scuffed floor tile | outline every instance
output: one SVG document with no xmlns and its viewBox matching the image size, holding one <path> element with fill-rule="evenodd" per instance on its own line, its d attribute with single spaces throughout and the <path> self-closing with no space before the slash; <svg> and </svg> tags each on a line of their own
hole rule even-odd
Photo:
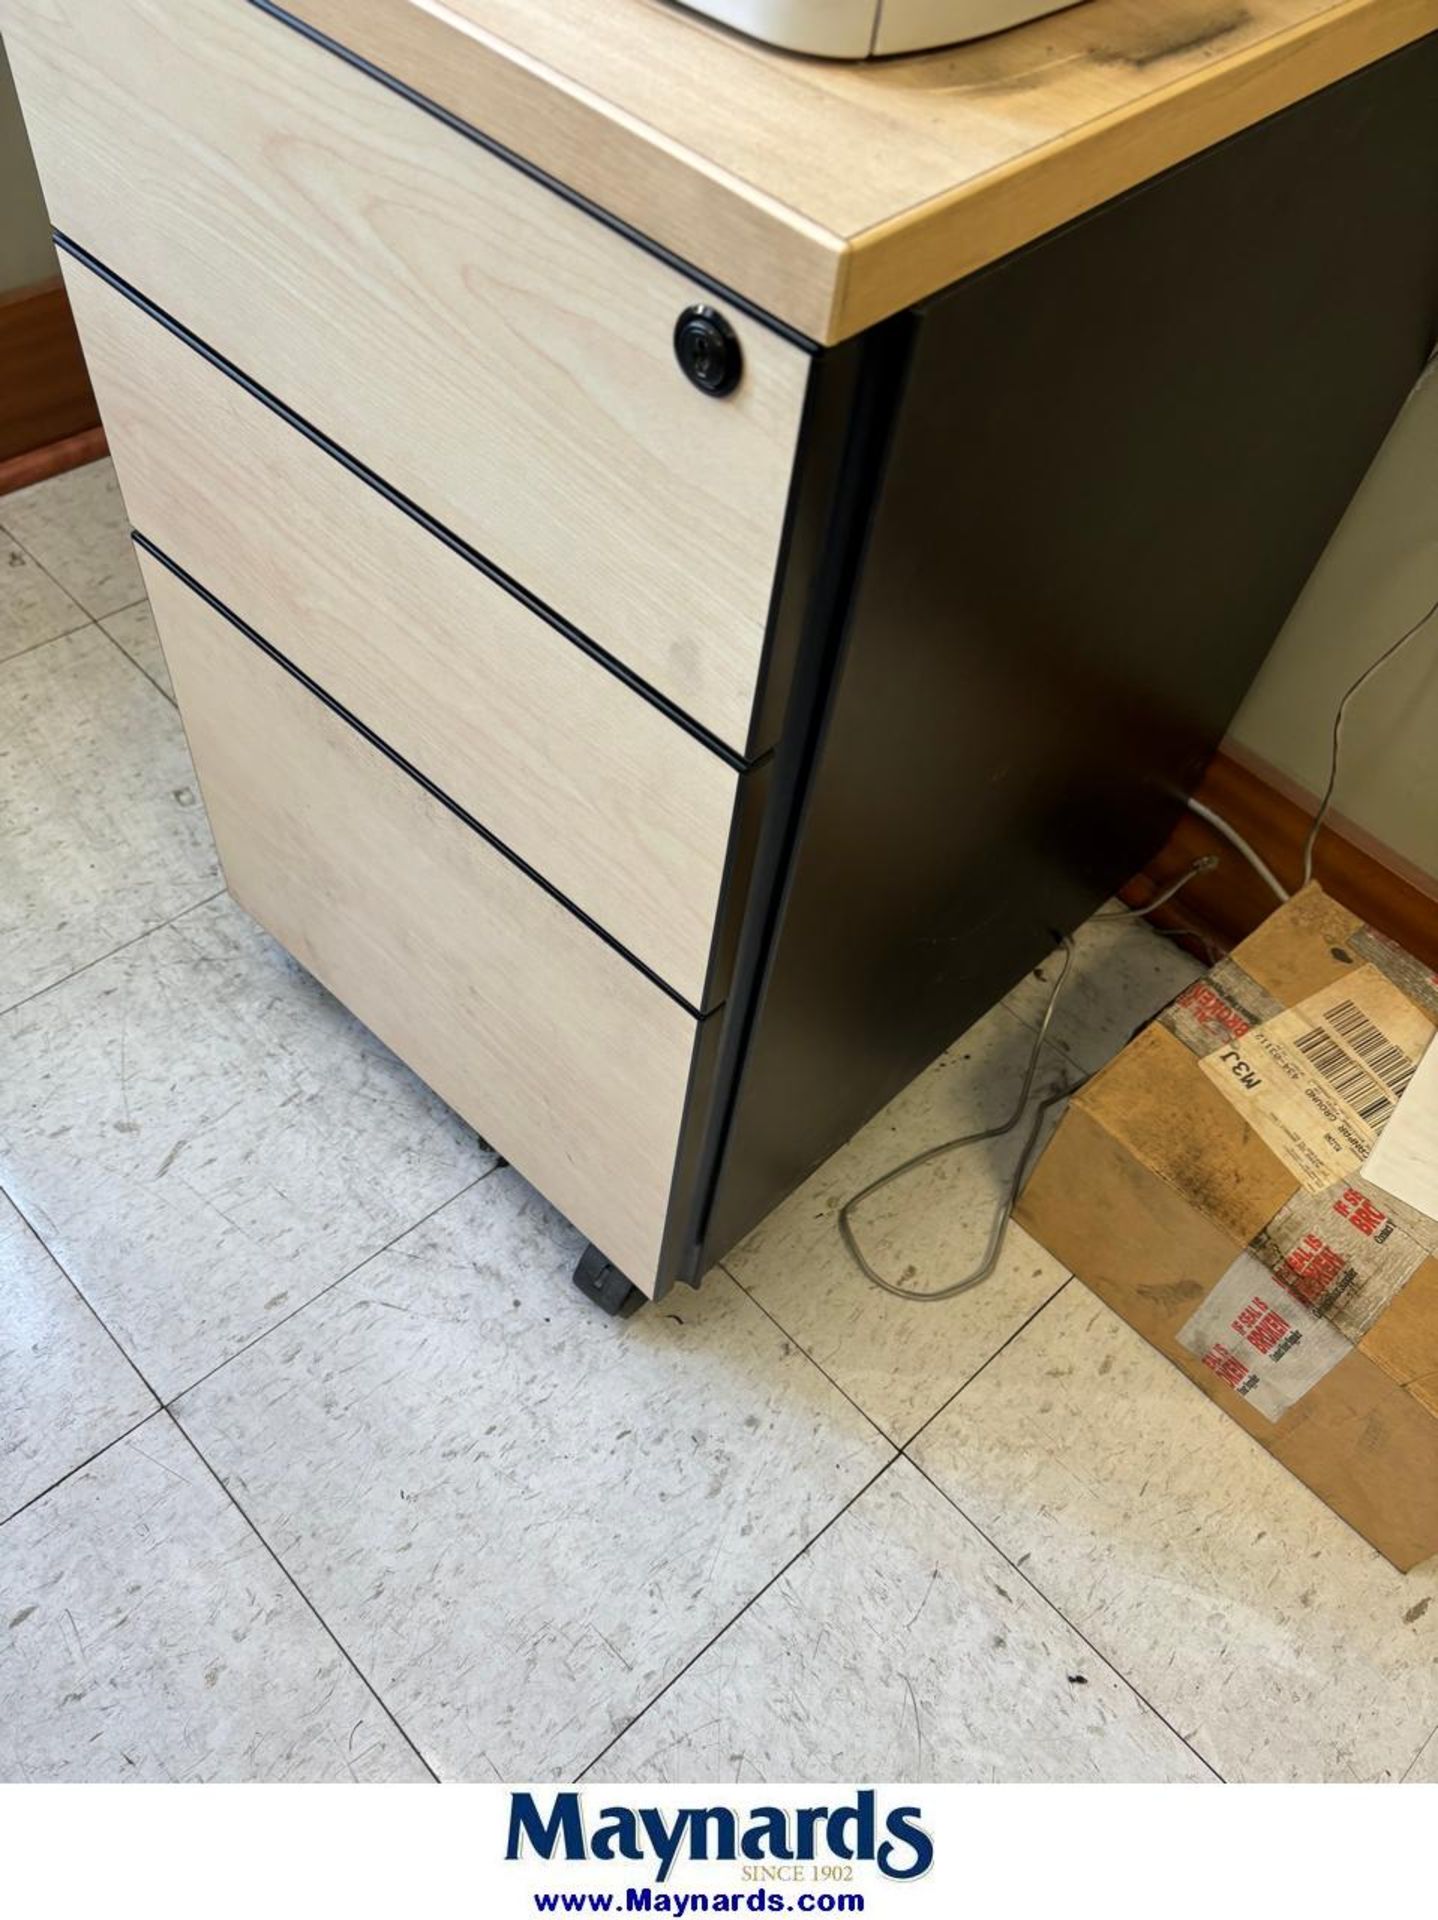
<svg viewBox="0 0 1438 1920">
<path fill-rule="evenodd" d="M 213 901 L 0 1018 L 0 1179 L 157 1392 L 167 1399 L 399 1235 L 494 1164 L 470 1130 L 227 898 Z M 111 648 L 118 672 L 144 686 Z"/>
<path fill-rule="evenodd" d="M 494 1174 L 181 1399 L 177 1415 L 442 1777 L 572 1778 L 894 1453 L 806 1358 L 722 1275 L 695 1295 L 681 1288 L 630 1321 L 608 1321 L 570 1285 L 582 1241 L 511 1169 Z"/>
<path fill-rule="evenodd" d="M 881 1172 L 939 1141 L 999 1123 L 1012 1112 L 1034 1042 L 1033 1032 L 1003 1007 L 992 1010 L 723 1260 L 730 1273 L 895 1442 L 906 1441 L 1067 1278 L 1060 1265 L 1019 1227 L 1011 1228 L 998 1268 L 987 1281 L 960 1297 L 930 1304 L 902 1301 L 879 1290 L 858 1270 L 840 1238 L 836 1216 L 843 1202 Z M 873 1197 L 854 1217 L 860 1244 L 877 1271 L 905 1286 L 935 1288 L 961 1276 L 981 1260 L 1027 1133 L 1028 1122 L 1002 1141 L 985 1142 L 927 1165 Z M 1055 1054 L 1043 1060 L 1035 1097 L 1062 1085 L 1073 1070 Z"/>
<path fill-rule="evenodd" d="M 912 1453 L 952 1499 L 1225 1778 L 1252 1781 L 1368 1781 L 1401 1777 L 1438 1720 L 1438 1564 L 1404 1577 L 1396 1572 L 1137 1335 L 1075 1281 L 921 1435 Z"/>
<path fill-rule="evenodd" d="M 148 601 L 142 601 L 105 618 L 100 624 L 104 631 L 168 698 L 174 699 L 173 686 L 152 613 Z"/>
<path fill-rule="evenodd" d="M 8 1523 L 0 1533 L 0 1776 L 11 1782 L 314 1781 L 414 1781 L 428 1777 L 419 1759 L 173 1424 L 161 1413 Z"/>
<path fill-rule="evenodd" d="M 1141 921 L 1093 918 L 1075 934 L 1075 953 L 1049 1028 L 1049 1041 L 1086 1073 L 1096 1072 L 1126 1044 L 1133 1034 L 1203 972 L 1202 966 L 1179 946 Z M 1053 954 L 1006 997 L 1004 1004 L 1031 1025 L 1038 1025 L 1049 998 L 1059 957 Z"/>
<path fill-rule="evenodd" d="M 590 1771 L 597 1779 L 632 1780 L 1195 1781 L 1213 1776 L 906 1459 L 900 1459 L 841 1516 L 622 1737 Z"/>
<path fill-rule="evenodd" d="M 215 893 L 221 883 L 204 811 L 176 712 L 97 629 L 92 626 L 0 664 L 0 842 L 4 849 L 4 883 L 0 890 L 0 1010 L 36 993 Z"/>
<path fill-rule="evenodd" d="M 31 557 L 15 543 L 0 536 L 0 662 L 90 623 L 87 615 Z"/>
<path fill-rule="evenodd" d="M 1438 1786 L 1438 1730 L 1434 1732 L 1404 1776 L 1405 1783 L 1416 1785 L 1425 1784 Z"/>
<path fill-rule="evenodd" d="M 5 1197 L 0 1193 L 0 1522 L 155 1410 L 155 1399 L 83 1300 Z"/>
<path fill-rule="evenodd" d="M 104 458 L 0 498 L 0 527 L 28 551 L 92 619 L 102 618 L 143 598 L 144 589 L 129 532 L 129 524 L 112 463 Z"/>
</svg>

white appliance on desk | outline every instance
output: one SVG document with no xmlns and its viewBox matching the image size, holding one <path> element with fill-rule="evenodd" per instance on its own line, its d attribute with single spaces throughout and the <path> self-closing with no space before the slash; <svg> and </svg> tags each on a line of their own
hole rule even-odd
<svg viewBox="0 0 1438 1920">
<path fill-rule="evenodd" d="M 837 58 L 860 59 L 929 49 L 971 39 L 1017 25 L 1074 4 L 1074 0 L 683 0 L 689 7 L 760 40 L 795 51 Z"/>
</svg>

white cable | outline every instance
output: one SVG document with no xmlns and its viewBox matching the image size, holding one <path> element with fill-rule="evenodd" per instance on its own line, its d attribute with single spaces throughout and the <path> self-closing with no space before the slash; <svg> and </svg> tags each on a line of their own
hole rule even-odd
<svg viewBox="0 0 1438 1920">
<path fill-rule="evenodd" d="M 1204 803 L 1190 796 L 1187 802 L 1188 809 L 1207 823 L 1241 853 L 1281 902 L 1287 902 L 1291 897 L 1268 865 L 1244 837 L 1224 819 Z"/>
<path fill-rule="evenodd" d="M 1072 939 L 1062 938 L 1063 959 L 1037 1029 L 1013 1114 L 1000 1125 L 951 1139 L 915 1155 L 876 1178 L 840 1206 L 837 1225 L 845 1247 L 862 1273 L 876 1286 L 895 1297 L 920 1303 L 949 1300 L 987 1281 L 998 1264 L 1016 1203 L 1048 1109 L 1078 1092 L 1092 1076 L 1088 1075 L 1036 1102 L 1030 1129 L 991 1229 L 986 1254 L 978 1266 L 952 1284 L 935 1290 L 911 1289 L 887 1280 L 872 1266 L 859 1245 L 851 1220 L 855 1210 L 875 1193 L 925 1165 L 968 1146 L 1006 1136 L 1017 1127 L 1027 1109 L 1047 1033 L 1074 955 Z M 1437 600 L 1346 689 L 1334 716 L 1329 775 L 1303 849 L 1303 885 L 1311 881 L 1315 846 L 1337 784 L 1345 713 L 1351 698 L 1438 613 Z M 1282 903 L 1292 898 L 1265 861 L 1240 833 L 1205 803 L 1189 797 L 1187 807 L 1238 850 Z M 1143 907 L 1109 910 L 1093 917 L 1106 920 L 1141 919 L 1165 904 L 1199 873 L 1213 870 L 1217 858 L 1205 855 Z"/>
<path fill-rule="evenodd" d="M 1037 1030 L 1014 1111 L 1008 1119 L 999 1125 L 951 1139 L 917 1154 L 879 1176 L 844 1203 L 838 1214 L 838 1229 L 847 1250 L 863 1274 L 880 1289 L 902 1299 L 919 1302 L 936 1302 L 954 1298 L 988 1280 L 999 1261 L 1014 1207 L 1047 1109 L 1079 1089 L 1083 1080 L 1046 1097 L 1035 1106 L 1033 1121 L 1008 1189 L 995 1216 L 985 1257 L 977 1267 L 950 1285 L 936 1290 L 911 1289 L 887 1280 L 874 1269 L 860 1248 L 851 1223 L 851 1214 L 868 1198 L 893 1182 L 931 1162 L 967 1146 L 1006 1136 L 1019 1124 L 1027 1108 L 1047 1032 L 1075 951 L 1070 937 L 1062 937 L 1063 958 Z"/>
<path fill-rule="evenodd" d="M 1018 1126 L 1026 1111 L 1053 1015 L 1074 957 L 1074 941 L 1066 935 L 1061 939 L 1062 959 L 1034 1037 L 1015 1108 L 1007 1120 L 994 1127 L 959 1136 L 921 1152 L 885 1172 L 847 1200 L 839 1210 L 837 1225 L 846 1249 L 864 1276 L 886 1293 L 912 1302 L 947 1301 L 980 1285 L 992 1275 L 1000 1259 L 1019 1194 L 1037 1146 L 1046 1111 L 1080 1091 L 1093 1075 L 1085 1075 L 1036 1102 L 1029 1131 L 991 1227 L 987 1249 L 981 1263 L 956 1281 L 936 1290 L 912 1289 L 888 1280 L 871 1265 L 858 1242 L 851 1216 L 872 1195 L 923 1166 L 966 1147 L 1006 1136 Z M 1188 870 L 1143 907 L 1113 909 L 1093 917 L 1112 920 L 1140 920 L 1171 899 L 1198 874 L 1212 870 L 1218 861 L 1211 854 L 1194 861 Z"/>
<path fill-rule="evenodd" d="M 1395 657 L 1438 612 L 1436 600 L 1415 622 L 1380 654 L 1346 690 L 1335 713 L 1332 731 L 1329 770 L 1327 782 L 1304 843 L 1302 865 L 1302 881 L 1305 886 L 1312 880 L 1317 838 L 1334 798 L 1339 773 L 1343 728 L 1347 708 L 1351 700 L 1378 671 Z"/>
<path fill-rule="evenodd" d="M 1142 906 L 1107 909 L 1091 916 L 1095 921 L 1115 921 L 1142 918 L 1152 913 L 1169 901 L 1194 878 L 1201 874 L 1213 871 L 1220 863 L 1217 855 L 1205 855 L 1194 861 L 1184 873 Z"/>
</svg>

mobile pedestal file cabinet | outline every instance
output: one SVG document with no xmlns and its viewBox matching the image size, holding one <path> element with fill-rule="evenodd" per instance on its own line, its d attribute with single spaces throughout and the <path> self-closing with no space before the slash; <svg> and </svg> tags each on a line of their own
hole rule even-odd
<svg viewBox="0 0 1438 1920">
<path fill-rule="evenodd" d="M 766 52 L 639 0 L 467 0 L 439 15 L 416 0 L 0 0 L 0 10 L 76 313 L 229 888 L 243 904 L 589 1236 L 577 1279 L 614 1311 L 699 1275 L 1160 845 L 1420 368 L 1438 329 L 1438 2 L 1266 0 L 1171 49 L 1131 47 L 1133 10 L 1102 1 L 985 45 L 850 70 Z"/>
</svg>

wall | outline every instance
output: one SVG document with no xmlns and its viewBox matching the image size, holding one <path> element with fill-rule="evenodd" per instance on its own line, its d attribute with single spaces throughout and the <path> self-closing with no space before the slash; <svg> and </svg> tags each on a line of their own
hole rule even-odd
<svg viewBox="0 0 1438 1920">
<path fill-rule="evenodd" d="M 1434 363 L 1408 402 L 1281 635 L 1230 734 L 1240 757 L 1257 758 L 1312 795 L 1326 783 L 1332 717 L 1344 689 L 1438 597 L 1438 363 Z M 1437 617 L 1355 697 L 1348 711 L 1335 811 L 1438 884 L 1438 622 Z"/>
<path fill-rule="evenodd" d="M 57 268 L 46 216 L 4 50 L 0 44 L 0 294 L 56 276 Z"/>
</svg>

